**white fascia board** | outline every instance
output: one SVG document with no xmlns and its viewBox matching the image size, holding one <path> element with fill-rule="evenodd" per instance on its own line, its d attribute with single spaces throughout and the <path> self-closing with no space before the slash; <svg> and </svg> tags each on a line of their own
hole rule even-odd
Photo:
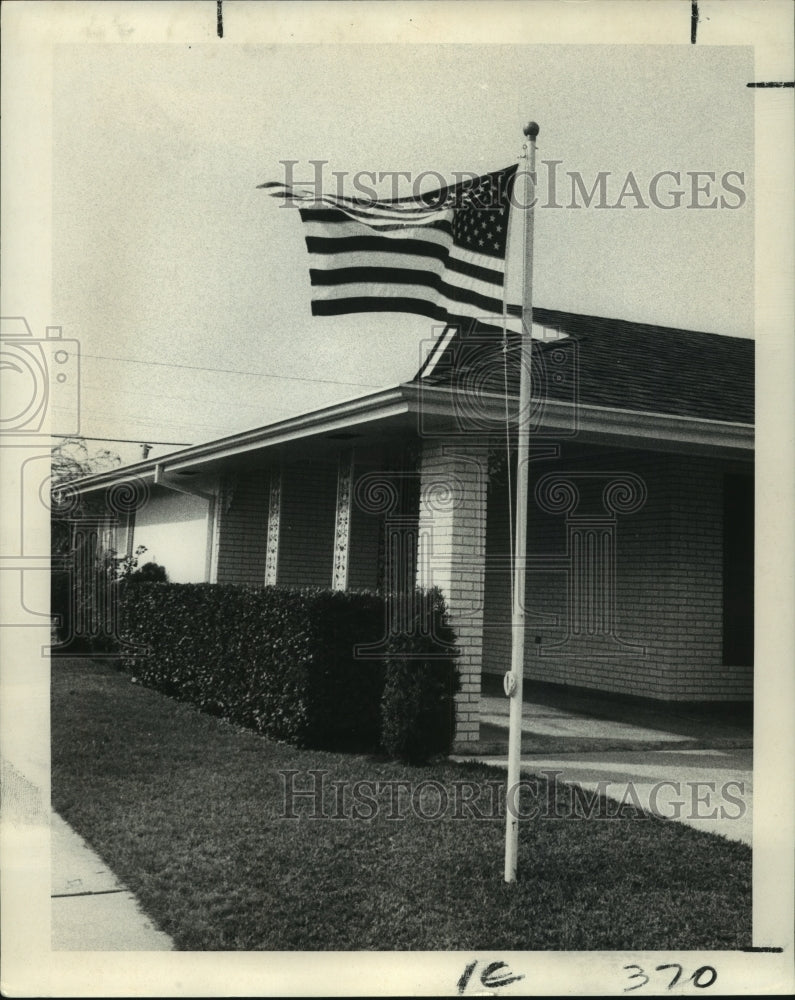
<svg viewBox="0 0 795 1000">
<path fill-rule="evenodd" d="M 738 452 L 752 455 L 754 448 L 754 425 L 661 413 L 628 410 L 547 400 L 544 404 L 541 426 L 546 434 L 560 429 L 562 441 L 569 438 L 579 441 L 640 447 L 653 445 L 663 451 L 689 446 L 701 451 Z M 454 418 L 456 391 L 445 387 L 406 385 L 405 389 L 411 393 L 412 410 L 431 416 Z M 493 416 L 495 429 L 505 421 L 505 398 L 498 394 L 483 393 L 478 396 L 478 409 L 485 419 Z M 508 402 L 509 419 L 515 420 L 519 400 L 512 395 Z"/>
<path fill-rule="evenodd" d="M 156 466 L 161 468 L 160 477 L 212 461 L 216 461 L 330 432 L 345 430 L 364 423 L 421 413 L 443 419 L 454 420 L 456 391 L 448 388 L 415 383 L 405 383 L 400 386 L 221 439 L 194 446 L 157 458 L 86 478 L 73 484 L 80 494 L 105 489 L 109 484 L 135 480 L 154 480 Z M 616 444 L 627 447 L 652 447 L 656 450 L 680 450 L 684 447 L 703 452 L 752 455 L 754 448 L 754 425 L 580 404 L 574 405 L 550 400 L 545 403 L 542 424 L 545 433 L 561 430 L 561 438 L 595 443 Z M 495 429 L 504 420 L 505 400 L 501 395 L 484 393 L 478 397 L 479 410 L 486 415 L 493 413 Z M 513 396 L 508 399 L 509 416 L 516 417 L 517 399 Z M 570 433 L 574 425 L 577 435 Z"/>
<path fill-rule="evenodd" d="M 110 484 L 134 480 L 154 480 L 156 467 L 161 469 L 159 477 L 211 461 L 216 461 L 319 434 L 347 429 L 369 421 L 382 420 L 407 414 L 411 410 L 401 386 L 328 407 L 224 438 L 197 445 L 115 470 L 87 477 L 72 484 L 79 493 L 88 493 L 106 488 Z"/>
</svg>

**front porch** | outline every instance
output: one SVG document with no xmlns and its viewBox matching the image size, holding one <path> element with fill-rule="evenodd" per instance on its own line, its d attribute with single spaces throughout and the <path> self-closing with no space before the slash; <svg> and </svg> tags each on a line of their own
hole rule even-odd
<svg viewBox="0 0 795 1000">
<path fill-rule="evenodd" d="M 752 509 L 746 500 L 753 481 L 749 464 L 732 458 L 611 448 L 594 444 L 538 455 L 532 466 L 529 523 L 525 676 L 532 683 L 654 701 L 660 704 L 686 703 L 743 704 L 752 696 L 752 559 L 737 557 L 732 539 L 752 531 Z M 497 448 L 487 438 L 423 441 L 408 436 L 379 448 L 377 444 L 325 446 L 323 454 L 282 454 L 276 463 L 228 471 L 220 477 L 215 535 L 217 582 L 309 586 L 403 592 L 415 584 L 441 588 L 460 647 L 457 740 L 461 744 L 482 742 L 485 721 L 481 693 L 491 681 L 499 683 L 510 662 L 510 478 Z"/>
</svg>

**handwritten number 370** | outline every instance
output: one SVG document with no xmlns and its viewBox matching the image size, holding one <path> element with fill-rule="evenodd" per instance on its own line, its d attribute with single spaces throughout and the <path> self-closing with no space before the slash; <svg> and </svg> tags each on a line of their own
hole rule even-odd
<svg viewBox="0 0 795 1000">
<path fill-rule="evenodd" d="M 690 976 L 688 981 L 692 981 L 694 986 L 698 988 L 706 988 L 714 984 L 717 978 L 717 971 L 712 966 L 703 966 L 693 972 Z M 651 979 L 638 964 L 631 964 L 622 967 L 626 970 L 636 970 L 627 978 L 631 979 L 641 979 L 642 981 L 624 988 L 624 993 L 644 987 Z M 671 963 L 656 966 L 654 972 L 660 972 L 667 970 L 677 970 L 666 987 L 670 990 L 675 987 L 679 981 L 684 971 L 683 966 L 677 963 Z"/>
</svg>

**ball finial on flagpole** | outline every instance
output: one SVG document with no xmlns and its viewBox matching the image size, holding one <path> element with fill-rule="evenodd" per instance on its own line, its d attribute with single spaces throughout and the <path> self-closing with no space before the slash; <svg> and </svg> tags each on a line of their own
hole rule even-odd
<svg viewBox="0 0 795 1000">
<path fill-rule="evenodd" d="M 539 133 L 540 129 L 539 125 L 535 122 L 531 121 L 524 127 L 523 134 L 532 140 L 536 139 Z"/>
</svg>

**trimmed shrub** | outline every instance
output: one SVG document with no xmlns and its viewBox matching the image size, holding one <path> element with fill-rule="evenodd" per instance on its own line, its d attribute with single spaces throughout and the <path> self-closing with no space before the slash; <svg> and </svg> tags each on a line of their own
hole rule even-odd
<svg viewBox="0 0 795 1000">
<path fill-rule="evenodd" d="M 455 694 L 458 689 L 455 641 L 440 591 L 415 592 L 406 630 L 385 640 L 385 598 L 369 593 L 329 591 L 315 588 L 245 587 L 230 585 L 149 583 L 135 574 L 120 585 L 120 638 L 142 654 L 125 658 L 122 665 L 141 683 L 275 739 L 301 746 L 328 749 L 384 750 L 388 755 L 417 764 L 450 751 L 455 727 Z M 369 656 L 356 656 L 357 645 L 375 646 Z"/>
<path fill-rule="evenodd" d="M 423 764 L 433 756 L 450 754 L 455 730 L 455 696 L 460 686 L 455 660 L 458 651 L 454 648 L 455 637 L 448 620 L 443 596 L 438 589 L 418 594 L 409 618 L 413 626 L 404 634 L 395 636 L 391 641 L 381 704 L 382 748 L 388 755 L 413 764 Z"/>
<path fill-rule="evenodd" d="M 165 567 L 155 562 L 147 562 L 130 573 L 129 580 L 136 582 L 145 582 L 168 583 L 168 576 Z"/>
<path fill-rule="evenodd" d="M 384 661 L 355 658 L 354 645 L 378 642 L 384 632 L 384 600 L 374 594 L 271 587 L 261 588 L 205 584 L 161 584 L 130 580 L 124 584 L 121 599 L 121 636 L 126 642 L 149 649 L 149 654 L 124 660 L 124 667 L 146 685 L 273 738 L 302 746 L 332 749 L 377 749 L 380 733 L 380 704 L 384 681 Z"/>
</svg>

